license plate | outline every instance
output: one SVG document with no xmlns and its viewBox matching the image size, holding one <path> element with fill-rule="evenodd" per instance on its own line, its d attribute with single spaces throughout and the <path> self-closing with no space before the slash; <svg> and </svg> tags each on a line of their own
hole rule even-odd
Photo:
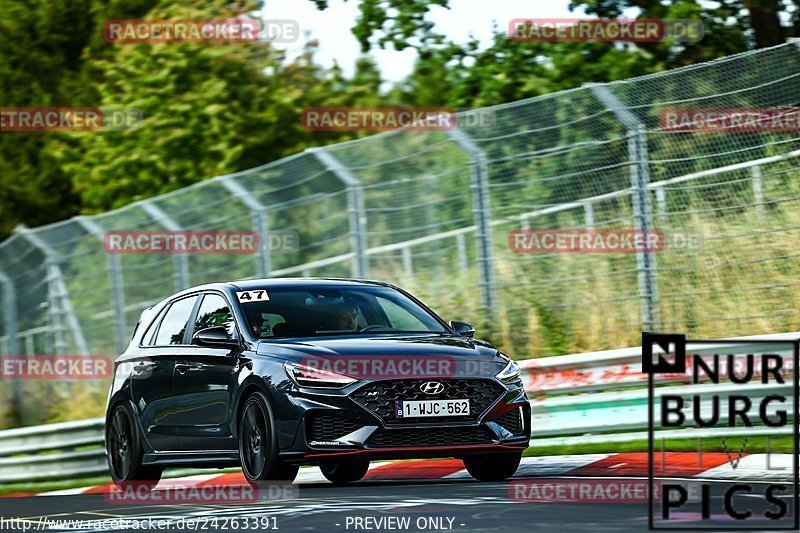
<svg viewBox="0 0 800 533">
<path fill-rule="evenodd" d="M 434 400 L 412 401 L 396 401 L 396 410 L 397 418 L 447 417 L 448 416 L 468 416 L 470 413 L 469 399 L 458 399 L 456 400 Z"/>
</svg>

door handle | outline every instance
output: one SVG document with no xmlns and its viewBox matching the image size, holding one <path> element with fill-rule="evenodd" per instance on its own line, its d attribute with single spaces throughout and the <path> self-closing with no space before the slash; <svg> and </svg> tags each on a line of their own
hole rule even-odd
<svg viewBox="0 0 800 533">
<path fill-rule="evenodd" d="M 141 362 L 133 366 L 133 370 L 136 375 L 140 375 L 151 368 L 151 363 Z"/>
<path fill-rule="evenodd" d="M 185 374 L 189 370 L 202 370 L 207 366 L 203 363 L 192 363 L 180 362 L 175 365 L 176 370 L 181 374 Z"/>
<path fill-rule="evenodd" d="M 240 371 L 241 368 L 247 368 L 252 371 L 253 365 L 252 360 L 248 358 L 240 357 L 236 361 L 232 369 L 234 373 Z"/>
</svg>

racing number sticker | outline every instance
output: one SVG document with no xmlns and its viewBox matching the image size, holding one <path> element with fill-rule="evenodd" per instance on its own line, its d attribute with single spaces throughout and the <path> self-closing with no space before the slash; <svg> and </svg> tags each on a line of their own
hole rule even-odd
<svg viewBox="0 0 800 533">
<path fill-rule="evenodd" d="M 249 291 L 240 291 L 236 293 L 237 297 L 240 302 L 268 301 L 269 297 L 266 290 L 253 290 Z"/>
</svg>

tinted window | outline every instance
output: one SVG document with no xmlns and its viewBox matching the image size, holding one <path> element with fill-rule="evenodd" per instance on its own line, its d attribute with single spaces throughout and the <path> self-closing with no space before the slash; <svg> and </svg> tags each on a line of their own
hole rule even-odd
<svg viewBox="0 0 800 533">
<path fill-rule="evenodd" d="M 311 286 L 307 288 L 279 287 L 258 290 L 268 295 L 250 295 L 257 290 L 241 291 L 238 296 L 252 333 L 260 338 L 301 337 L 346 334 L 352 335 L 386 333 L 443 333 L 447 331 L 431 314 L 401 293 L 388 287 L 363 286 L 350 286 L 343 288 Z"/>
<path fill-rule="evenodd" d="M 154 313 L 153 308 L 148 308 L 141 313 L 137 326 L 134 332 L 134 336 L 139 327 L 148 324 L 148 328 L 142 338 L 141 344 L 144 346 L 150 346 L 154 344 L 155 338 L 155 334 L 158 328 L 160 321 L 163 316 L 163 308 L 154 319 L 153 317 Z"/>
<path fill-rule="evenodd" d="M 183 339 L 191 312 L 197 297 L 189 297 L 177 301 L 173 303 L 165 315 L 159 327 L 155 342 L 155 346 L 161 346 L 183 344 Z"/>
<path fill-rule="evenodd" d="M 402 330 L 416 331 L 425 330 L 426 326 L 420 319 L 415 316 L 405 308 L 397 303 L 386 298 L 380 296 L 376 298 L 383 309 L 389 321 L 389 325 L 394 328 Z"/>
<path fill-rule="evenodd" d="M 228 338 L 233 338 L 235 328 L 233 316 L 226 300 L 221 296 L 217 294 L 209 294 L 204 296 L 203 300 L 200 307 L 194 329 L 195 333 L 200 330 L 214 326 L 224 326 L 228 333 Z"/>
<path fill-rule="evenodd" d="M 256 313 L 251 318 L 251 326 L 253 334 L 258 338 L 268 338 L 276 336 L 280 336 L 281 324 L 285 324 L 286 322 L 285 318 L 279 314 L 261 313 Z M 276 335 L 275 331 L 279 331 Z"/>
</svg>

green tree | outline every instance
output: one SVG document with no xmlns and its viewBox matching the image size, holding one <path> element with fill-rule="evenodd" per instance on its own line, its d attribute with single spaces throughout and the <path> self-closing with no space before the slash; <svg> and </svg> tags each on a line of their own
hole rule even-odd
<svg viewBox="0 0 800 533">
<path fill-rule="evenodd" d="M 432 40 L 436 39 L 437 35 L 433 30 L 433 24 L 424 18 L 432 6 L 449 7 L 449 0 L 361 0 L 359 4 L 360 15 L 352 30 L 359 42 L 363 52 L 367 52 L 374 46 L 381 48 L 391 45 L 395 50 L 402 50 L 411 46 L 423 48 Z M 323 11 L 328 5 L 328 0 L 311 0 Z"/>
</svg>

